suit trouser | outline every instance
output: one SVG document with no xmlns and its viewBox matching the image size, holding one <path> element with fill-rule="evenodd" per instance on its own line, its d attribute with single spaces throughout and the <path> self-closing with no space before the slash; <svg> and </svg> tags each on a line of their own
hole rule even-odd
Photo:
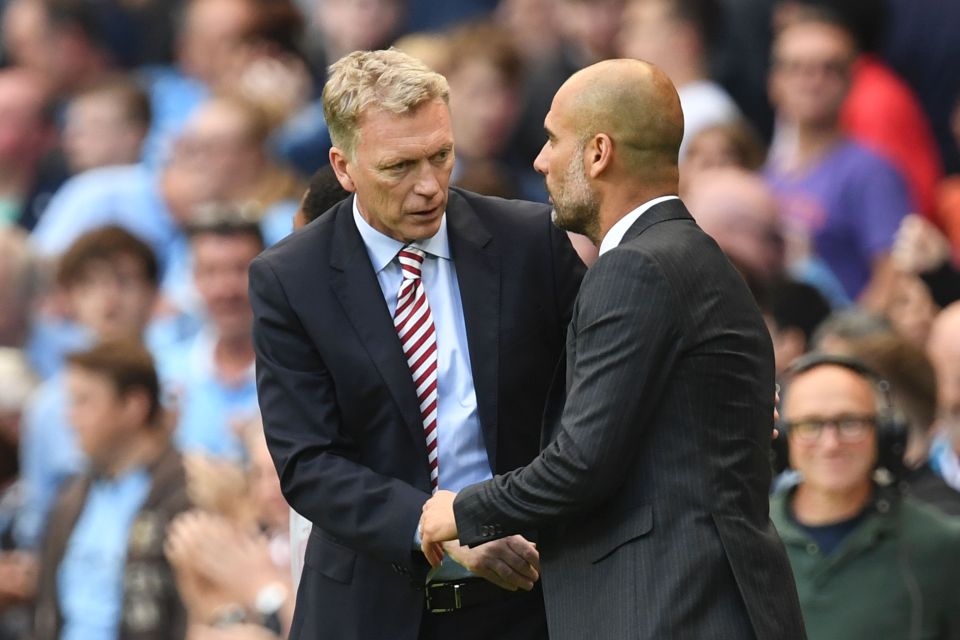
<svg viewBox="0 0 960 640">
<path fill-rule="evenodd" d="M 488 603 L 446 613 L 436 613 L 424 612 L 420 627 L 419 640 L 547 640 L 547 629 L 540 585 L 538 584 L 529 592 L 517 591 L 504 601 Z"/>
</svg>

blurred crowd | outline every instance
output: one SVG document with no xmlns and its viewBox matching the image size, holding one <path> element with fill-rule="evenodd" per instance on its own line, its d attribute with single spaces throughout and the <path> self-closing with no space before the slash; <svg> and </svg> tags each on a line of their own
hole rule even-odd
<svg viewBox="0 0 960 640">
<path fill-rule="evenodd" d="M 679 90 L 686 125 L 680 161 L 681 195 L 702 228 L 714 238 L 749 283 L 769 326 L 780 374 L 810 350 L 854 355 L 879 373 L 908 438 L 894 474 L 908 488 L 910 521 L 939 565 L 909 573 L 909 598 L 936 613 L 943 591 L 958 593 L 959 539 L 949 516 L 960 516 L 960 72 L 960 3 L 931 0 L 168 0 L 0 0 L 0 638 L 281 638 L 289 628 L 307 528 L 285 505 L 258 418 L 246 268 L 256 255 L 346 196 L 328 170 L 329 139 L 320 98 L 327 65 L 352 50 L 397 46 L 448 77 L 456 156 L 452 184 L 488 195 L 544 201 L 547 194 L 531 163 L 545 140 L 543 120 L 557 87 L 574 71 L 605 58 L 634 56 L 661 66 Z M 847 637 L 842 616 L 817 589 L 862 589 L 885 579 L 886 555 L 875 555 L 874 570 L 831 575 L 846 547 L 820 549 L 822 531 L 803 529 L 804 483 L 833 495 L 857 483 L 840 473 L 822 473 L 799 428 L 784 438 L 792 447 L 779 483 L 797 502 L 794 515 L 774 516 L 794 563 L 812 638 Z M 857 421 L 835 419 L 830 437 L 822 420 L 807 443 L 856 445 Z M 788 421 L 818 385 L 799 382 L 785 397 Z M 878 620 L 891 603 L 860 596 Z M 924 616 L 911 609 L 911 629 L 926 630 Z M 960 637 L 943 625 L 923 637 Z"/>
</svg>

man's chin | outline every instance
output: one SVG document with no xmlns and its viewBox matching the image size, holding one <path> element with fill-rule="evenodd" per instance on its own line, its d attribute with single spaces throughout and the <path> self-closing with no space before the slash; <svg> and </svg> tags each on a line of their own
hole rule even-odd
<svg viewBox="0 0 960 640">
<path fill-rule="evenodd" d="M 403 241 L 408 243 L 430 239 L 437 234 L 440 228 L 442 219 L 443 211 L 434 216 L 424 217 L 416 221 L 416 224 L 409 225 L 403 232 Z"/>
<path fill-rule="evenodd" d="M 554 224 L 559 228 L 566 231 L 583 235 L 587 235 L 585 221 L 576 216 L 572 215 L 555 207 L 552 214 Z"/>
</svg>

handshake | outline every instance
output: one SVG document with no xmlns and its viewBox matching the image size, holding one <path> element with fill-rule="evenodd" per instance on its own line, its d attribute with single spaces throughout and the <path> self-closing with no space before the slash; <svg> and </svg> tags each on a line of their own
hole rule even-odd
<svg viewBox="0 0 960 640">
<path fill-rule="evenodd" d="M 540 566 L 536 545 L 519 535 L 515 535 L 486 543 L 472 548 L 457 544 L 458 534 L 453 509 L 456 493 L 440 490 L 424 504 L 419 526 L 422 552 L 434 568 L 440 564 L 445 554 L 475 574 L 506 590 L 515 591 L 519 589 L 530 591 L 539 578 Z"/>
</svg>

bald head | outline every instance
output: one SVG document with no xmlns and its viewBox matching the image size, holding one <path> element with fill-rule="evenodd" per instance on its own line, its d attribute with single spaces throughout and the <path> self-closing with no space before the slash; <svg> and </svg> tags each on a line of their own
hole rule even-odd
<svg viewBox="0 0 960 640">
<path fill-rule="evenodd" d="M 683 133 L 683 118 L 677 92 L 665 74 L 651 64 L 636 60 L 619 59 L 603 61 L 579 71 L 564 83 L 555 96 L 544 122 L 548 139 L 534 163 L 534 168 L 543 175 L 554 206 L 556 224 L 564 229 L 585 235 L 598 247 L 605 233 L 623 216 L 641 204 L 660 196 L 678 194 L 678 152 Z"/>
<path fill-rule="evenodd" d="M 696 202 L 703 211 L 704 218 L 736 215 L 738 208 L 744 210 L 746 215 L 769 222 L 778 221 L 776 200 L 763 179 L 754 172 L 732 166 L 704 171 L 691 186 L 687 201 L 693 210 L 692 202 Z M 697 214 L 697 219 L 699 223 L 701 216 Z"/>
<path fill-rule="evenodd" d="M 739 265 L 750 270 L 756 277 L 773 276 L 783 270 L 782 232 L 776 201 L 766 184 L 757 174 L 738 168 L 725 168 L 704 172 L 690 185 L 685 201 L 700 227 L 717 242 L 721 249 Z"/>
<path fill-rule="evenodd" d="M 572 75 L 557 93 L 556 102 L 564 101 L 572 124 L 586 138 L 602 133 L 608 134 L 617 147 L 620 158 L 628 168 L 637 171 L 660 170 L 664 161 L 675 169 L 680 145 L 683 135 L 683 116 L 677 91 L 665 73 L 650 63 L 629 59 L 604 60 Z"/>
</svg>

